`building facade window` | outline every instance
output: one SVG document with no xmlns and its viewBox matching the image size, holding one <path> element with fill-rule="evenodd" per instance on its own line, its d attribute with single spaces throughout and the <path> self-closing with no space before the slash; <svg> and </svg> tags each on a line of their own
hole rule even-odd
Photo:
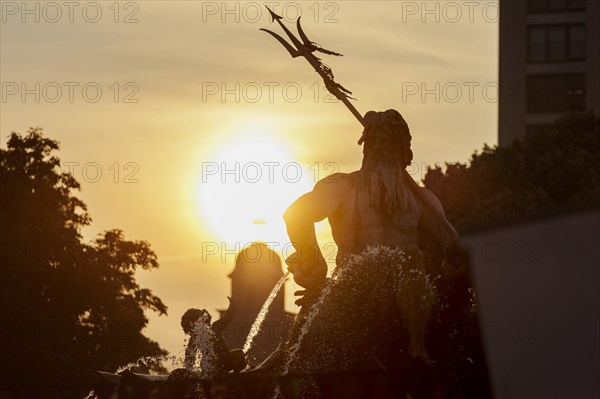
<svg viewBox="0 0 600 399">
<path fill-rule="evenodd" d="M 567 74 L 563 75 L 531 75 L 527 77 L 527 113 L 532 114 L 561 113 L 572 111 L 585 109 L 585 76 L 582 74 Z"/>
<path fill-rule="evenodd" d="M 570 24 L 568 25 L 537 25 L 528 27 L 528 62 L 534 63 L 543 62 L 580 61 L 585 59 L 585 24 Z"/>
<path fill-rule="evenodd" d="M 537 13 L 562 12 L 569 11 L 578 11 L 585 10 L 586 6 L 586 0 L 528 0 L 528 11 L 530 14 Z"/>
</svg>

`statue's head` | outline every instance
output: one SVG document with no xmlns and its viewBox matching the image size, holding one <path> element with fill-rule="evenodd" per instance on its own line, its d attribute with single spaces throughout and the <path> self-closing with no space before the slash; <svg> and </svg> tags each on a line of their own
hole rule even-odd
<svg viewBox="0 0 600 399">
<path fill-rule="evenodd" d="M 411 149 L 411 137 L 408 125 L 399 112 L 393 109 L 382 112 L 369 111 L 364 115 L 365 128 L 361 139 L 364 143 L 363 152 L 364 156 L 363 161 L 363 169 L 372 156 L 384 157 L 387 161 L 406 168 L 411 163 L 413 156 Z"/>
<path fill-rule="evenodd" d="M 189 334 L 193 331 L 195 322 L 201 321 L 204 324 L 210 324 L 211 320 L 211 316 L 209 312 L 204 309 L 197 309 L 193 308 L 187 310 L 184 314 L 181 319 L 181 325 L 184 331 L 184 333 Z"/>
<path fill-rule="evenodd" d="M 365 212 L 369 209 L 375 209 L 379 213 L 390 215 L 399 206 L 406 204 L 406 194 L 403 189 L 402 171 L 411 163 L 413 155 L 410 147 L 411 139 L 410 131 L 406 122 L 398 111 L 391 109 L 383 112 L 370 111 L 364 116 L 365 128 L 362 139 L 364 143 L 363 153 L 361 190 L 359 195 L 360 209 Z"/>
</svg>

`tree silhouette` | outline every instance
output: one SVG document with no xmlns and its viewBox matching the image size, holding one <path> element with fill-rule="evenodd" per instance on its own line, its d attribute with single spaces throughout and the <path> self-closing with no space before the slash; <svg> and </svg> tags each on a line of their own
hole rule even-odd
<svg viewBox="0 0 600 399">
<path fill-rule="evenodd" d="M 440 167 L 429 168 L 424 180 L 425 186 L 436 194 L 442 203 L 448 218 L 460 232 L 464 232 L 509 222 L 517 222 L 533 218 L 598 207 L 600 200 L 600 119 L 589 112 L 580 112 L 563 116 L 551 125 L 542 127 L 505 147 L 490 147 L 485 145 L 481 153 L 475 152 L 468 164 L 447 164 L 445 173 Z"/>
<path fill-rule="evenodd" d="M 126 240 L 121 230 L 107 230 L 90 243 L 83 243 L 80 229 L 91 222 L 86 205 L 72 193 L 81 187 L 73 176 L 61 171 L 59 158 L 54 155 L 60 148 L 57 142 L 44 136 L 41 128 L 31 128 L 25 136 L 15 133 L 10 134 L 6 149 L 0 149 L 0 254 L 1 258 L 0 277 L 0 349 L 3 365 L 0 377 L 1 389 L 19 392 L 33 391 L 56 392 L 57 397 L 80 397 L 81 392 L 94 381 L 96 369 L 112 371 L 143 356 L 167 354 L 155 343 L 141 333 L 147 322 L 144 309 L 166 314 L 168 308 L 151 291 L 140 287 L 135 279 L 135 270 L 158 268 L 157 258 L 147 242 Z"/>
</svg>

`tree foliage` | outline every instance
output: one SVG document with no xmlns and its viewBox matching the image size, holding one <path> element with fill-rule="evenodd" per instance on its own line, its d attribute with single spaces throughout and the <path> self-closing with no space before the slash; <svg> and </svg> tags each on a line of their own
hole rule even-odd
<svg viewBox="0 0 600 399">
<path fill-rule="evenodd" d="M 436 194 L 444 206 L 448 218 L 461 232 L 497 225 L 502 223 L 522 221 L 527 219 L 558 214 L 563 212 L 598 207 L 600 201 L 600 119 L 591 113 L 583 112 L 563 116 L 551 125 L 542 127 L 505 147 L 490 147 L 485 145 L 481 153 L 475 152 L 468 164 L 446 164 L 445 172 L 439 167 L 429 168 L 424 180 L 425 186 Z"/>
<path fill-rule="evenodd" d="M 100 234 L 90 243 L 83 242 L 80 230 L 91 222 L 85 204 L 73 194 L 81 187 L 73 176 L 61 171 L 60 160 L 55 154 L 60 148 L 57 142 L 44 136 L 41 128 L 31 128 L 25 136 L 15 133 L 10 134 L 6 149 L 0 149 L 0 243 L 1 255 L 0 282 L 0 351 L 4 365 L 0 381 L 3 388 L 21 390 L 33 387 L 71 387 L 75 395 L 95 378 L 95 370 L 112 371 L 143 356 L 166 354 L 158 345 L 141 334 L 148 321 L 144 314 L 145 309 L 166 315 L 167 307 L 150 290 L 140 287 L 135 278 L 136 269 L 158 269 L 157 257 L 147 242 L 126 240 L 121 230 L 111 230 Z"/>
</svg>

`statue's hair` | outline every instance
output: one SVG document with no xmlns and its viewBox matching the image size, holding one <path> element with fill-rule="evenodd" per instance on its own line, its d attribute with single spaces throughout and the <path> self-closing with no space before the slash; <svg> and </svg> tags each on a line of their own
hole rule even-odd
<svg viewBox="0 0 600 399">
<path fill-rule="evenodd" d="M 409 166 L 413 158 L 413 154 L 411 148 L 411 137 L 409 128 L 407 123 L 399 112 L 393 109 L 389 109 L 383 112 L 368 111 L 364 117 L 365 127 L 364 136 L 365 138 L 363 152 L 365 154 L 370 151 L 370 146 L 376 138 L 390 137 L 395 144 L 396 149 L 404 167 Z"/>
<path fill-rule="evenodd" d="M 379 223 L 381 217 L 388 217 L 406 206 L 407 202 L 406 191 L 403 186 L 403 176 L 402 171 L 411 163 L 413 155 L 410 148 L 411 136 L 407 124 L 398 111 L 391 109 L 383 112 L 368 111 L 364 118 L 365 123 L 363 157 L 359 195 L 359 211 L 364 225 Z"/>
</svg>

